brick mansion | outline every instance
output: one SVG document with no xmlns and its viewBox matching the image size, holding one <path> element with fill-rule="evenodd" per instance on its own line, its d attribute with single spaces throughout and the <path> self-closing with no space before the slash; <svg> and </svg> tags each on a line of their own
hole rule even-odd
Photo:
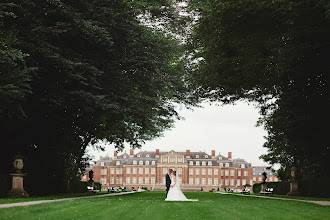
<svg viewBox="0 0 330 220">
<path fill-rule="evenodd" d="M 248 184 L 252 185 L 262 181 L 262 173 L 267 172 L 267 182 L 275 182 L 280 180 L 275 175 L 274 171 L 266 169 L 266 167 L 254 166 L 242 159 L 232 159 L 232 152 L 228 152 L 227 157 L 220 154 L 216 155 L 215 150 L 208 154 L 204 152 L 190 152 L 190 149 L 185 152 L 176 152 L 172 150 L 168 152 L 160 152 L 158 148 L 154 152 L 148 151 L 142 151 L 135 154 L 132 148 L 130 154 L 124 153 L 118 156 L 115 150 L 113 159 L 110 156 L 102 157 L 86 171 L 93 170 L 94 174 L 93 180 L 101 183 L 103 189 L 110 187 L 125 187 L 128 189 L 142 187 L 146 187 L 153 190 L 165 190 L 165 176 L 169 169 L 173 169 L 177 171 L 180 177 L 182 183 L 181 188 L 184 191 L 207 190 L 220 188 L 222 191 L 224 188 L 239 189 L 243 189 L 244 185 Z M 88 172 L 82 177 L 82 181 L 89 181 Z"/>
</svg>

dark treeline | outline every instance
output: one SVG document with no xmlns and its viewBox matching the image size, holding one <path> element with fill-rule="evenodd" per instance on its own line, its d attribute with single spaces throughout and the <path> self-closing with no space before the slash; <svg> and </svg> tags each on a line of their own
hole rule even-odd
<svg viewBox="0 0 330 220">
<path fill-rule="evenodd" d="M 26 180 L 30 193 L 49 193 L 70 192 L 69 183 L 78 180 L 89 158 L 85 154 L 86 147 L 90 144 L 94 144 L 99 140 L 107 140 L 121 150 L 125 141 L 133 148 L 139 147 L 144 141 L 159 136 L 163 130 L 171 127 L 175 119 L 179 118 L 172 103 L 191 104 L 186 86 L 183 82 L 184 73 L 183 64 L 178 60 L 182 49 L 174 38 L 158 30 L 141 25 L 136 16 L 147 12 L 151 15 L 150 19 L 165 20 L 169 25 L 176 16 L 174 8 L 169 5 L 169 1 L 134 1 L 112 0 L 89 1 L 53 0 L 18 0 L 0 4 L 1 27 L 0 64 L 1 77 L 0 84 L 0 118 L 1 150 L 0 173 L 7 175 L 12 171 L 12 163 L 14 155 L 23 154 L 25 163 L 24 172 L 28 173 Z"/>
<path fill-rule="evenodd" d="M 260 157 L 272 165 L 278 163 L 282 165 L 278 175 L 284 180 L 289 178 L 291 167 L 296 165 L 300 178 L 330 176 L 328 169 L 329 165 L 330 147 L 329 135 L 330 111 L 330 4 L 329 0 L 247 0 L 221 0 L 199 1 L 191 0 L 191 9 L 200 16 L 190 40 L 190 49 L 193 59 L 202 58 L 192 71 L 192 77 L 195 83 L 200 86 L 200 93 L 207 98 L 225 103 L 232 103 L 240 99 L 256 102 L 262 115 L 258 124 L 265 127 L 268 133 L 264 147 L 268 148 L 268 153 Z"/>
</svg>

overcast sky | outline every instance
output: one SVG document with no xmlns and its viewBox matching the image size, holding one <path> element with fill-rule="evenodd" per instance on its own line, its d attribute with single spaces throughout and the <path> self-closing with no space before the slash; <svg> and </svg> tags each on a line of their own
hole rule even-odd
<svg viewBox="0 0 330 220">
<path fill-rule="evenodd" d="M 257 121 L 260 116 L 257 109 L 253 105 L 241 102 L 239 102 L 235 105 L 218 106 L 214 104 L 203 104 L 203 108 L 196 108 L 192 110 L 183 109 L 179 110 L 179 114 L 186 119 L 175 122 L 175 127 L 170 130 L 164 132 L 164 136 L 151 141 L 147 141 L 141 150 L 154 151 L 159 148 L 161 152 L 173 150 L 178 151 L 184 151 L 188 149 L 192 151 L 204 151 L 211 154 L 211 150 L 216 150 L 216 156 L 220 152 L 223 156 L 227 156 L 228 152 L 232 152 L 234 158 L 241 158 L 254 165 L 268 165 L 258 158 L 260 155 L 266 153 L 266 149 L 262 147 L 265 140 L 266 131 L 261 127 L 255 127 Z M 96 159 L 107 154 L 113 158 L 114 146 L 107 146 L 105 152 L 99 152 L 91 149 L 90 152 Z M 126 152 L 129 153 L 129 148 L 126 147 Z M 140 151 L 136 148 L 135 153 Z"/>
</svg>

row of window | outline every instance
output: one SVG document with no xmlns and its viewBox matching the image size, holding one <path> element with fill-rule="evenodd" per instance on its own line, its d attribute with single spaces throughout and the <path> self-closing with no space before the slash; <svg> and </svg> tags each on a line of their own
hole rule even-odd
<svg viewBox="0 0 330 220">
<path fill-rule="evenodd" d="M 229 172 L 230 174 L 230 176 L 235 176 L 235 170 L 221 170 L 221 176 L 229 176 Z M 200 175 L 200 169 L 196 168 L 197 169 L 189 169 L 189 175 L 194 175 L 195 172 L 195 175 Z M 218 175 L 218 169 L 212 169 L 208 169 L 208 175 Z M 248 176 L 248 171 L 243 171 L 243 173 L 239 170 L 238 170 L 237 174 L 238 176 L 245 175 L 243 176 Z M 206 169 L 201 169 L 202 173 L 202 175 L 206 175 Z M 213 174 L 212 171 L 213 170 Z"/>
<path fill-rule="evenodd" d="M 269 177 L 268 180 L 271 181 L 278 181 L 278 178 L 276 177 L 272 178 L 274 177 Z M 253 177 L 253 181 L 257 181 L 257 177 Z M 262 177 L 258 177 L 258 181 L 262 181 Z"/>
<path fill-rule="evenodd" d="M 133 168 L 127 167 L 126 170 L 126 174 L 131 174 L 131 170 L 132 172 L 132 174 L 137 174 L 137 170 L 139 174 L 141 174 L 146 173 L 144 174 L 149 174 L 149 171 L 151 171 L 151 174 L 155 174 L 155 168 Z M 111 168 L 110 170 L 110 174 L 122 174 L 120 168 Z M 101 169 L 101 175 L 107 175 L 107 169 Z"/>
<path fill-rule="evenodd" d="M 253 175 L 259 175 L 259 176 L 263 174 L 260 172 L 259 173 L 253 172 Z M 267 175 L 273 175 L 273 173 L 271 172 Z"/>
</svg>

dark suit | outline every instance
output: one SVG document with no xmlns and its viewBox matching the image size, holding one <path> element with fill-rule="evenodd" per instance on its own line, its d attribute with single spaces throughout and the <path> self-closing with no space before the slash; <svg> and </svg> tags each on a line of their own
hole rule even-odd
<svg viewBox="0 0 330 220">
<path fill-rule="evenodd" d="M 167 195 L 170 188 L 171 182 L 170 176 L 167 172 L 166 177 L 166 197 L 167 199 Z"/>
</svg>

